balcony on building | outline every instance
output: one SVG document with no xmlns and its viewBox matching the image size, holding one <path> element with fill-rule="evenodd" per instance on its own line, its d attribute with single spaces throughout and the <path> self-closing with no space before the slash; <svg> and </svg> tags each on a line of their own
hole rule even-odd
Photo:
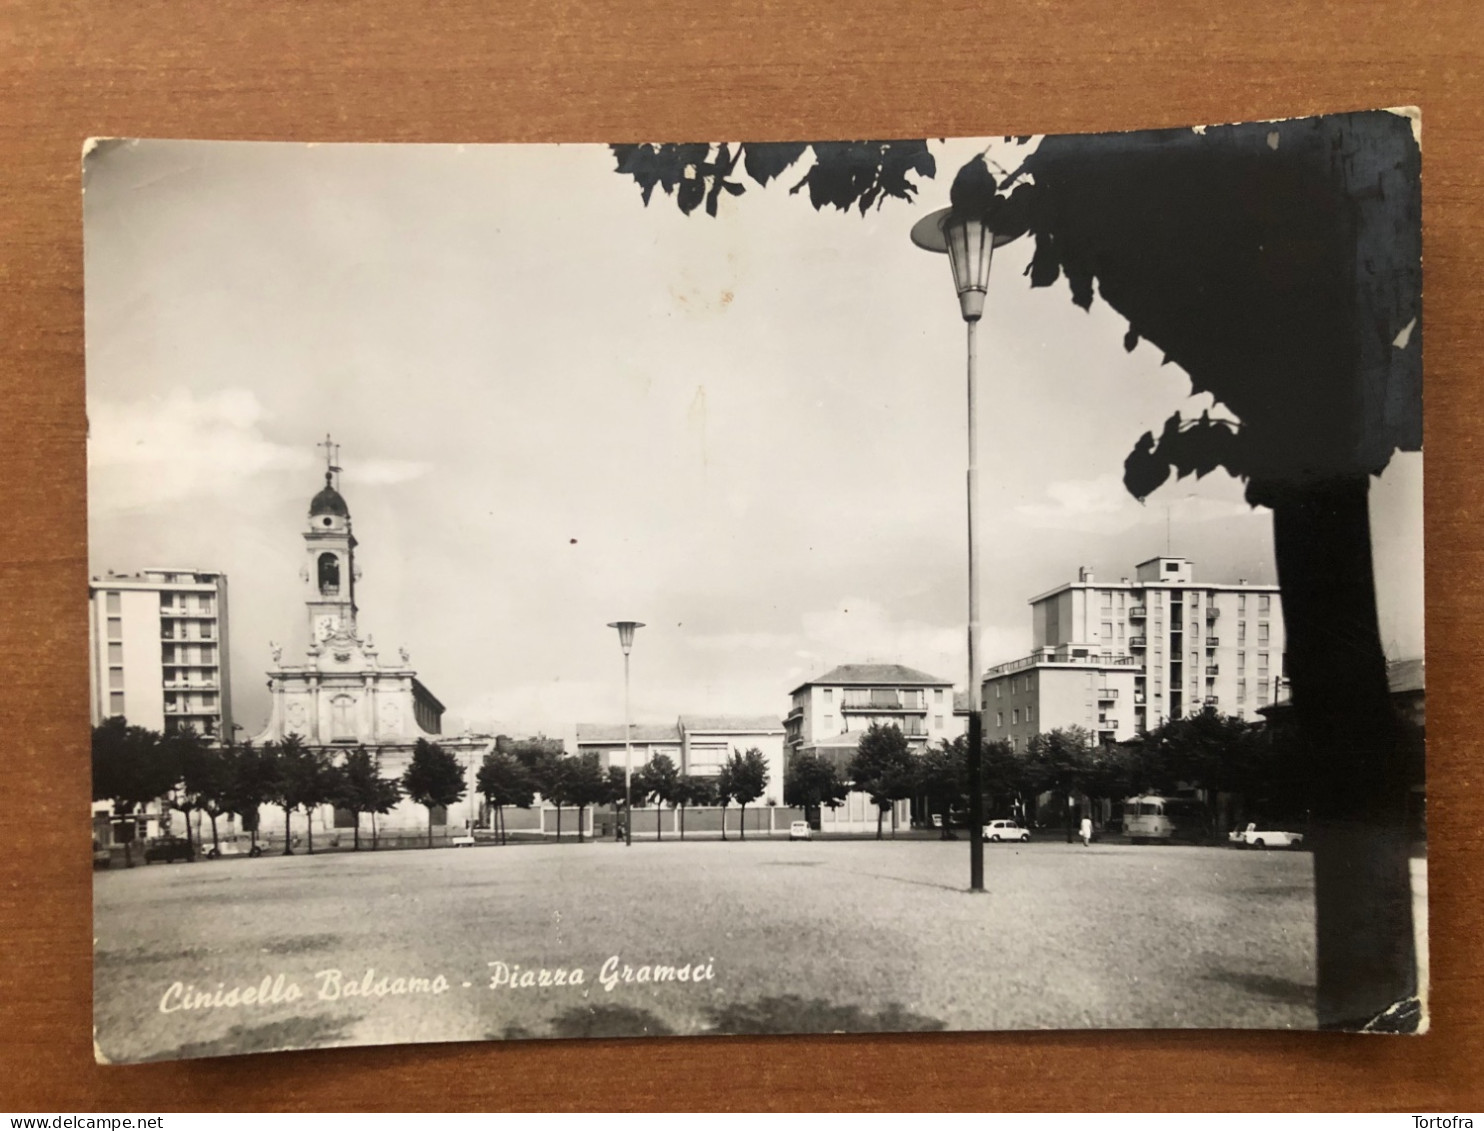
<svg viewBox="0 0 1484 1131">
<path fill-rule="evenodd" d="M 1219 703 L 1219 696 L 1213 695 L 1204 696 L 1203 704 L 1207 706 L 1217 706 Z"/>
<path fill-rule="evenodd" d="M 1107 702 L 1116 700 L 1118 697 L 1118 688 L 1105 688 L 1098 689 L 1097 696 L 1099 702 Z"/>
<path fill-rule="evenodd" d="M 1220 612 L 1219 607 L 1212 605 L 1207 605 L 1205 609 L 1205 617 L 1208 622 L 1219 619 Z"/>
<path fill-rule="evenodd" d="M 1219 647 L 1219 637 L 1215 636 L 1208 636 L 1205 641 L 1205 647 L 1209 649 Z"/>
<path fill-rule="evenodd" d="M 1147 645 L 1147 638 L 1144 636 L 1131 636 L 1128 640 L 1128 646 L 1131 648 L 1145 648 Z"/>
<path fill-rule="evenodd" d="M 1205 674 L 1208 676 L 1215 676 L 1219 674 L 1219 665 L 1215 664 L 1210 664 L 1205 667 Z"/>
<path fill-rule="evenodd" d="M 1147 613 L 1146 606 L 1140 605 L 1136 605 L 1130 607 L 1127 611 L 1127 616 L 1131 619 L 1147 619 Z"/>
<path fill-rule="evenodd" d="M 909 690 L 872 688 L 868 689 L 845 689 L 841 708 L 842 712 L 859 713 L 890 712 L 909 711 L 927 713 L 926 697 L 921 690 Z"/>
</svg>

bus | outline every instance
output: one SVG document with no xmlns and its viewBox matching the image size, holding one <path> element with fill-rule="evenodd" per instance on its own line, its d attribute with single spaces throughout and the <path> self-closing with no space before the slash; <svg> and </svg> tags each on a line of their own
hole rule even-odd
<svg viewBox="0 0 1484 1131">
<path fill-rule="evenodd" d="M 1197 799 L 1151 795 L 1144 795 L 1125 799 L 1123 813 L 1123 830 L 1133 844 L 1183 842 L 1206 842 L 1211 840 L 1214 827 L 1211 814 L 1207 807 Z"/>
</svg>

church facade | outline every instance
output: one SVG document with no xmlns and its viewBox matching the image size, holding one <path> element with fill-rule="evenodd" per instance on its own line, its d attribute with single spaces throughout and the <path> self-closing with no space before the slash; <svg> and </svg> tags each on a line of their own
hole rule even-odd
<svg viewBox="0 0 1484 1131">
<path fill-rule="evenodd" d="M 474 780 L 485 753 L 493 749 L 493 740 L 480 736 L 442 734 L 443 705 L 418 678 L 405 648 L 386 658 L 369 635 L 359 631 L 356 586 L 360 574 L 350 511 L 335 482 L 339 471 L 332 456 L 328 459 L 324 487 L 310 500 L 301 571 L 309 644 L 301 662 L 284 662 L 281 647 L 272 646 L 273 665 L 267 672 L 271 708 L 266 726 L 252 741 L 259 746 L 295 735 L 307 746 L 328 751 L 340 762 L 348 751 L 363 747 L 372 754 L 381 777 L 401 779 L 419 739 L 434 742 L 457 757 L 466 771 L 466 799 L 432 814 L 435 838 L 466 833 L 479 816 Z M 429 812 L 405 797 L 390 813 L 374 817 L 375 836 L 427 835 Z M 317 844 L 356 831 L 356 816 L 326 804 L 308 815 Z M 271 836 L 285 831 L 282 810 L 267 806 L 261 813 L 262 829 Z M 297 811 L 289 818 L 293 836 L 303 833 L 306 814 Z M 373 835 L 371 816 L 360 816 L 361 838 Z"/>
</svg>

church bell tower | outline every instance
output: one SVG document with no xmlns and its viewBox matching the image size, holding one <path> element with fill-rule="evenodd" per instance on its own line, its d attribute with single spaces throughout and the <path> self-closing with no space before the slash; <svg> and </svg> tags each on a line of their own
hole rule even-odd
<svg viewBox="0 0 1484 1131">
<path fill-rule="evenodd" d="M 309 507 L 308 526 L 304 534 L 306 561 L 301 575 L 307 587 L 306 600 L 310 646 L 315 650 L 331 636 L 355 636 L 356 607 L 354 590 L 357 571 L 354 558 L 356 542 L 347 505 L 338 490 L 338 447 L 327 433 L 326 440 L 319 444 L 326 452 L 325 486 L 313 497 Z"/>
</svg>

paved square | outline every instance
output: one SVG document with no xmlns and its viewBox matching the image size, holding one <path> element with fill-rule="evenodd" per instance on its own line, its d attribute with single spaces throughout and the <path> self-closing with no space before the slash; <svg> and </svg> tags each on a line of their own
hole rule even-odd
<svg viewBox="0 0 1484 1131">
<path fill-rule="evenodd" d="M 334 1045 L 537 1036 L 1100 1027 L 1313 1027 L 1314 949 L 1310 855 L 1193 847 L 1071 846 L 1055 841 L 986 847 L 987 895 L 968 895 L 966 841 L 729 842 L 556 844 L 223 860 L 101 872 L 95 886 L 95 1022 L 100 1053 L 115 1062 Z"/>
</svg>

